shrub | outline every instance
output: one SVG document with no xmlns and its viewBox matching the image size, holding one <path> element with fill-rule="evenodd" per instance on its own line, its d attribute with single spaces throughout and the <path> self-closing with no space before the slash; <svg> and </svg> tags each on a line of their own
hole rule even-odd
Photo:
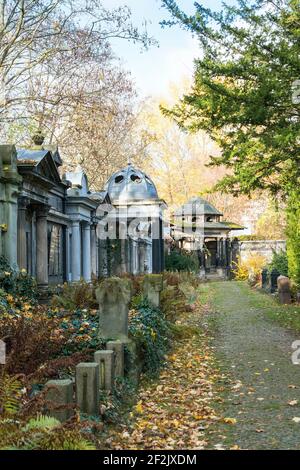
<svg viewBox="0 0 300 470">
<path fill-rule="evenodd" d="M 2 255 L 0 258 L 0 289 L 5 291 L 5 292 L 14 296 L 15 297 L 20 297 L 25 300 L 36 302 L 37 298 L 37 287 L 36 282 L 33 277 L 29 276 L 25 270 L 18 272 L 12 269 L 6 259 Z"/>
<path fill-rule="evenodd" d="M 30 313 L 29 311 L 5 316 L 0 322 L 0 338 L 4 339 L 6 343 L 7 353 L 5 369 L 8 373 L 22 373 L 27 375 L 32 373 L 47 360 L 56 356 L 61 352 L 64 345 L 68 339 L 68 333 L 61 329 L 57 320 L 53 318 L 49 318 L 45 313 L 35 309 L 34 313 Z"/>
<path fill-rule="evenodd" d="M 166 271 L 181 271 L 194 272 L 198 272 L 199 268 L 199 260 L 197 254 L 195 253 L 173 251 L 168 255 L 166 257 L 165 261 Z"/>
<path fill-rule="evenodd" d="M 239 259 L 237 263 L 235 264 L 234 269 L 234 274 L 236 279 L 244 281 L 249 279 L 249 275 L 253 279 L 252 283 L 258 282 L 259 278 L 260 278 L 262 269 L 266 266 L 266 259 L 262 256 L 253 252 L 247 259 L 242 261 Z"/>
<path fill-rule="evenodd" d="M 129 331 L 130 335 L 135 341 L 139 351 L 143 359 L 143 371 L 152 375 L 156 373 L 164 362 L 165 355 L 170 345 L 170 331 L 169 324 L 162 311 L 150 305 L 146 299 L 143 299 L 136 310 L 135 315 L 131 316 Z"/>
<path fill-rule="evenodd" d="M 94 287 L 82 280 L 80 282 L 71 284 L 67 283 L 63 285 L 59 294 L 52 297 L 51 303 L 52 307 L 58 308 L 62 308 L 69 311 L 74 310 L 81 309 L 98 308 L 98 306 L 95 295 Z"/>
</svg>

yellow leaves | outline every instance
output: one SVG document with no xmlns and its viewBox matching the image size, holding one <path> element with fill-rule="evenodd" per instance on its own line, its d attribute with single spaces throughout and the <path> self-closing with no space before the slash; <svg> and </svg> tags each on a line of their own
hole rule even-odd
<svg viewBox="0 0 300 470">
<path fill-rule="evenodd" d="M 238 422 L 237 421 L 235 418 L 231 418 L 227 417 L 223 419 L 224 423 L 234 425 Z"/>
<path fill-rule="evenodd" d="M 152 329 L 151 330 L 151 336 L 154 341 L 155 341 L 157 336 L 156 332 Z"/>
<path fill-rule="evenodd" d="M 143 407 L 142 403 L 140 400 L 136 406 L 135 405 L 135 410 L 138 414 L 142 414 L 144 410 Z"/>
<path fill-rule="evenodd" d="M 14 302 L 14 297 L 12 295 L 8 294 L 6 297 L 6 298 L 8 302 L 8 303 L 13 304 Z"/>
<path fill-rule="evenodd" d="M 170 361 L 176 361 L 177 357 L 176 354 L 174 354 L 168 357 L 169 362 Z"/>
</svg>

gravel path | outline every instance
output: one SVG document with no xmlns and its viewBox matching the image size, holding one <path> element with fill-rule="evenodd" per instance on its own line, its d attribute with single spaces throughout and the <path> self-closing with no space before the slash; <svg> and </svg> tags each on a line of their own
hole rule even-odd
<svg viewBox="0 0 300 470">
<path fill-rule="evenodd" d="M 267 318 L 266 309 L 278 309 L 278 304 L 269 296 L 253 291 L 243 283 L 233 282 L 214 282 L 206 285 L 210 295 L 214 313 L 213 317 L 216 328 L 214 346 L 223 372 L 230 378 L 225 384 L 223 395 L 224 401 L 221 405 L 223 415 L 238 420 L 234 425 L 221 427 L 213 438 L 215 447 L 222 445 L 226 448 L 236 445 L 243 449 L 300 449 L 300 424 L 292 419 L 300 417 L 300 366 L 293 365 L 291 359 L 292 350 L 291 345 L 294 340 L 300 339 L 300 335 L 286 330 Z"/>
</svg>

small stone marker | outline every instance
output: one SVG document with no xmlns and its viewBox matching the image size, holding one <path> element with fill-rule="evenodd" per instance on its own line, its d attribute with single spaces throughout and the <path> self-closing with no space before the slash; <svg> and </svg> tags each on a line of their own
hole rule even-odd
<svg viewBox="0 0 300 470">
<path fill-rule="evenodd" d="M 48 414 L 62 422 L 64 422 L 71 418 L 74 412 L 71 408 L 67 409 L 55 409 L 56 406 L 67 405 L 71 405 L 74 403 L 73 398 L 73 387 L 74 385 L 72 380 L 68 379 L 64 380 L 51 380 L 46 383 L 46 387 L 50 390 L 46 390 L 45 399 L 53 404 L 53 409 L 49 409 Z"/>
<path fill-rule="evenodd" d="M 277 280 L 279 299 L 280 303 L 283 304 L 291 304 L 292 300 L 291 293 L 291 283 L 289 278 L 285 276 L 279 276 Z"/>
<path fill-rule="evenodd" d="M 124 377 L 124 342 L 123 342 L 119 340 L 117 341 L 109 341 L 106 346 L 107 350 L 111 350 L 114 352 L 115 376 L 116 377 Z"/>
<path fill-rule="evenodd" d="M 96 297 L 99 304 L 99 336 L 102 338 L 108 338 L 124 340 L 128 339 L 128 317 L 129 303 L 131 299 L 132 291 L 132 282 L 128 279 L 113 278 L 104 279 L 96 290 Z"/>
<path fill-rule="evenodd" d="M 277 280 L 280 275 L 280 273 L 275 269 L 271 271 L 270 279 L 271 283 L 271 293 L 272 293 L 276 292 L 277 288 Z"/>
<path fill-rule="evenodd" d="M 94 352 L 94 358 L 95 362 L 99 364 L 100 374 L 100 390 L 112 391 L 114 383 L 115 361 L 115 354 L 113 350 L 102 350 Z"/>
<path fill-rule="evenodd" d="M 152 305 L 159 309 L 160 306 L 160 298 L 161 292 L 163 289 L 163 276 L 160 274 L 149 274 L 144 276 L 143 289 L 144 295 Z"/>
<path fill-rule="evenodd" d="M 99 377 L 99 365 L 96 363 L 81 363 L 76 366 L 76 400 L 81 412 L 90 415 L 99 415 L 99 392 L 100 388 Z"/>
</svg>

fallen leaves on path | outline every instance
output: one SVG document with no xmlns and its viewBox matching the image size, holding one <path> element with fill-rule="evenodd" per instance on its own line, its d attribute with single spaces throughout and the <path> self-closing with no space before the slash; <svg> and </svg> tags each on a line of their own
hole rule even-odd
<svg viewBox="0 0 300 470">
<path fill-rule="evenodd" d="M 176 341 L 176 347 L 167 358 L 167 366 L 161 371 L 159 379 L 144 383 L 140 390 L 137 404 L 133 410 L 129 424 L 121 429 L 112 432 L 106 443 L 111 449 L 204 449 L 208 446 L 207 437 L 209 430 L 220 420 L 233 426 L 237 421 L 233 418 L 221 418 L 215 414 L 213 402 L 218 400 L 216 383 L 220 378 L 219 373 L 214 363 L 214 357 L 207 336 L 199 330 L 199 335 L 195 334 L 194 336 Z M 201 312 L 198 307 L 188 314 L 188 324 L 198 325 Z"/>
</svg>

